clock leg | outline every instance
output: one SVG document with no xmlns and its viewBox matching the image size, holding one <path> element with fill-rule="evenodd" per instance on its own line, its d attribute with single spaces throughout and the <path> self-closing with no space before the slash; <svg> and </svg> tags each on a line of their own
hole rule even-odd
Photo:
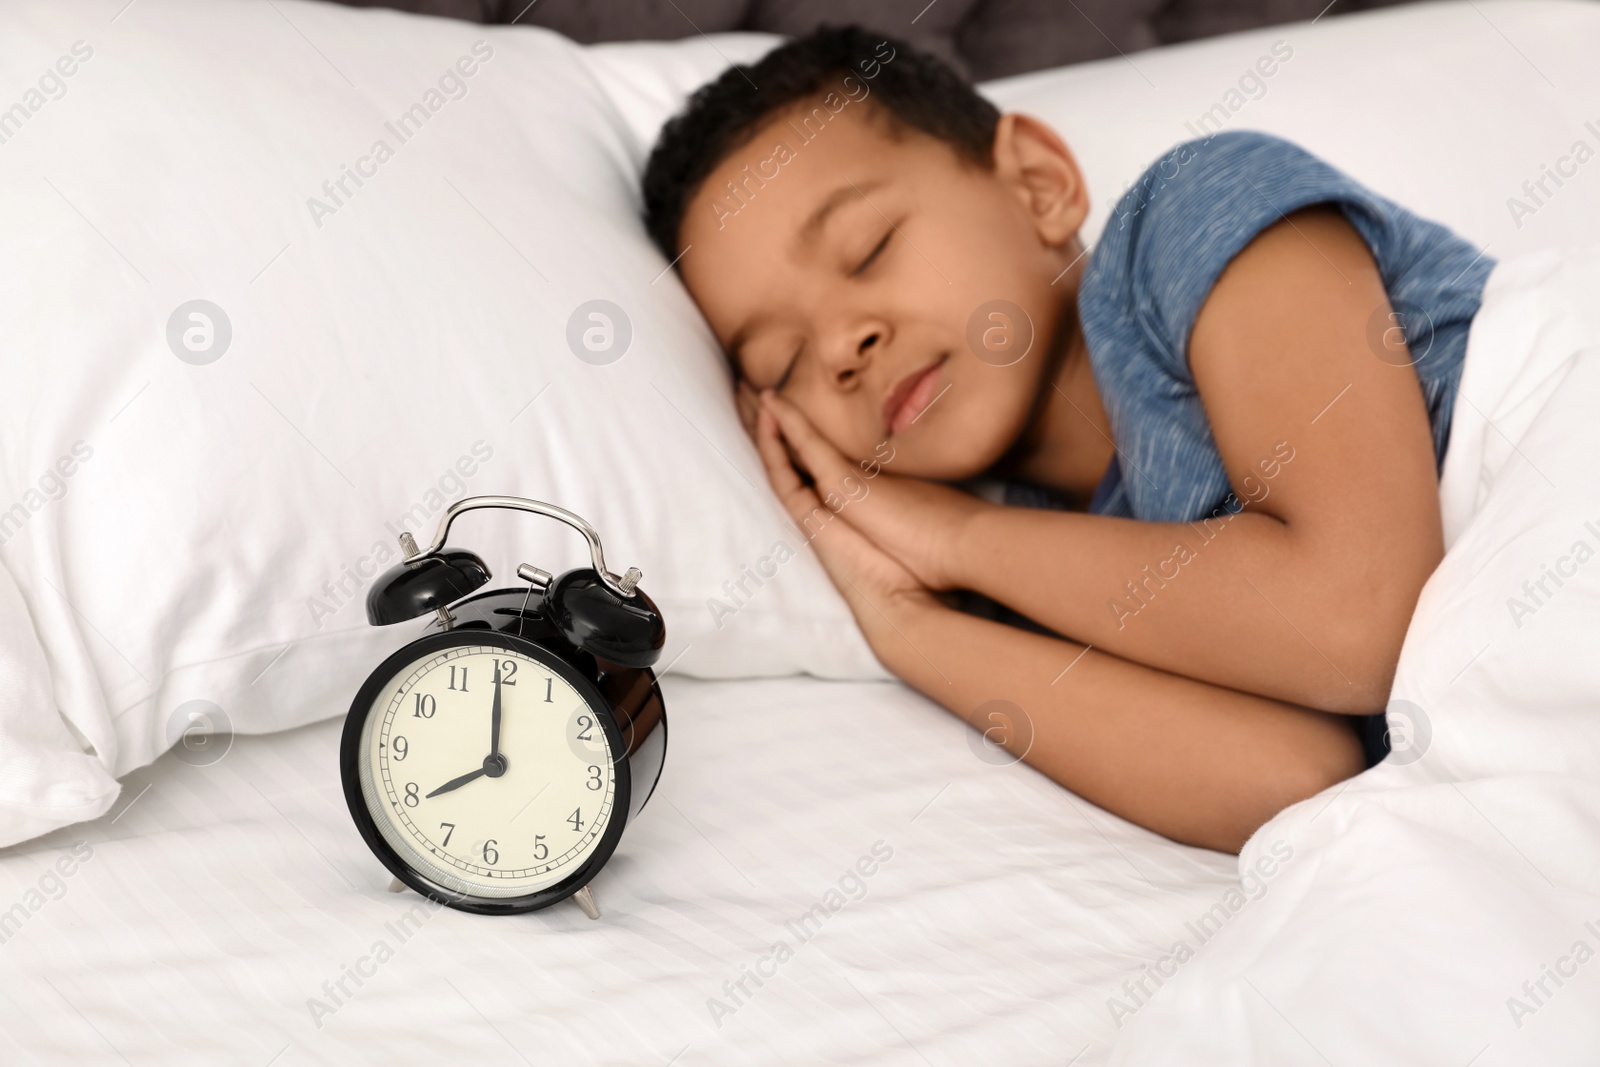
<svg viewBox="0 0 1600 1067">
<path fill-rule="evenodd" d="M 406 887 L 398 878 L 392 878 L 387 888 L 390 893 L 398 893 L 404 891 Z"/>
<path fill-rule="evenodd" d="M 580 907 L 589 919 L 596 920 L 600 918 L 600 911 L 596 903 L 590 886 L 586 886 L 575 893 L 572 898 Z"/>
</svg>

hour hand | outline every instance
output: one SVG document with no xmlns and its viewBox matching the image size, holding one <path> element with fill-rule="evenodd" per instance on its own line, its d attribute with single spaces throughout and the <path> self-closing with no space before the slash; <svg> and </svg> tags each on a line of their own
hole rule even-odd
<svg viewBox="0 0 1600 1067">
<path fill-rule="evenodd" d="M 481 767 L 471 772 L 454 778 L 425 795 L 425 798 L 431 798 L 458 788 L 484 775 L 487 771 L 487 767 Z"/>
</svg>

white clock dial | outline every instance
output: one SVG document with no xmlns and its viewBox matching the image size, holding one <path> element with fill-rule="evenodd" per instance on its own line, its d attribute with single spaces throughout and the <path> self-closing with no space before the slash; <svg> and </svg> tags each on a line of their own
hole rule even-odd
<svg viewBox="0 0 1600 1067">
<path fill-rule="evenodd" d="M 400 672 L 378 695 L 362 729 L 361 790 L 380 834 L 407 864 L 444 887 L 477 897 L 516 897 L 542 890 L 570 876 L 598 847 L 615 812 L 615 768 L 600 718 L 579 692 L 539 660 L 520 652 L 484 645 L 462 645 L 421 658 Z M 497 688 L 500 714 L 498 754 L 494 753 L 493 717 Z"/>
</svg>

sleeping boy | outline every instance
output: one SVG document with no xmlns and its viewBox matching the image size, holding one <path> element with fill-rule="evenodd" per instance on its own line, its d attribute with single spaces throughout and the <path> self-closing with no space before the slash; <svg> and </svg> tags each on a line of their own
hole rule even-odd
<svg viewBox="0 0 1600 1067">
<path fill-rule="evenodd" d="M 1127 190 L 1092 250 L 1079 237 L 1090 207 L 1082 174 L 1068 145 L 1039 119 L 999 112 L 940 61 L 852 28 L 826 28 L 704 85 L 662 131 L 642 181 L 649 233 L 675 267 L 734 366 L 740 407 L 773 487 L 847 601 L 877 657 L 896 675 L 976 726 L 992 700 L 1019 706 L 1029 726 L 1007 739 L 1036 769 L 1106 809 L 1181 842 L 1234 852 L 1273 814 L 1371 766 L 1387 751 L 1382 716 L 1408 621 L 1443 548 L 1437 483 L 1471 321 L 1493 262 L 1456 235 L 1389 202 L 1293 144 L 1255 132 L 1224 133 L 1173 148 Z M 1016 626 L 953 607 L 955 590 L 980 595 L 1030 623 Z M 977 478 L 1008 487 L 1001 500 L 967 491 Z"/>
</svg>

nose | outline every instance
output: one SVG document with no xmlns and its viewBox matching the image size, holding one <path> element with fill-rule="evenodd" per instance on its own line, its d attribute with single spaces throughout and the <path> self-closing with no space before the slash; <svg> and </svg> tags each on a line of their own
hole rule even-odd
<svg viewBox="0 0 1600 1067">
<path fill-rule="evenodd" d="M 821 356 L 826 371 L 837 385 L 845 389 L 854 388 L 859 382 L 862 374 L 885 343 L 888 332 L 884 324 L 877 321 L 861 321 L 842 329 L 834 339 L 824 346 Z"/>
</svg>

